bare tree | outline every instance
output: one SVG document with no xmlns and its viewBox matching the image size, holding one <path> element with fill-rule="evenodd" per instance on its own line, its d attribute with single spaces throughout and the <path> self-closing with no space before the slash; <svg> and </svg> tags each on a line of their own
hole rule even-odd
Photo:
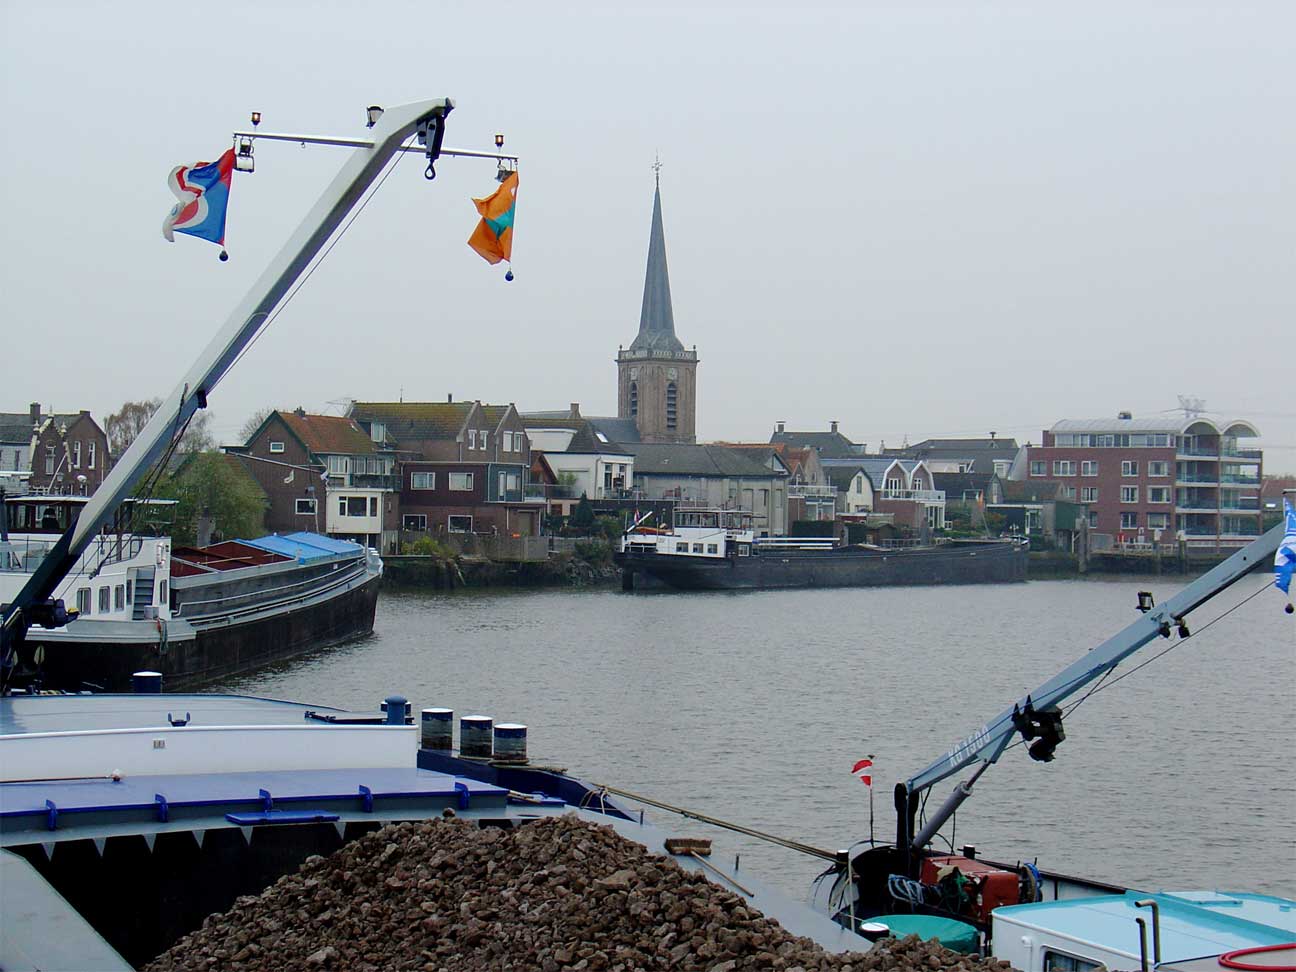
<svg viewBox="0 0 1296 972">
<path fill-rule="evenodd" d="M 275 410 L 269 407 L 265 407 L 254 412 L 247 420 L 241 428 L 239 432 L 240 440 L 245 443 L 255 434 L 264 422 Z"/>
<path fill-rule="evenodd" d="M 125 402 L 118 411 L 108 416 L 105 422 L 105 432 L 107 436 L 111 455 L 118 459 L 134 441 L 161 404 L 161 399 L 155 398 L 145 400 Z M 210 430 L 211 414 L 205 410 L 201 410 L 193 416 L 181 440 L 177 451 L 184 453 L 205 451 L 212 448 L 214 441 Z"/>
</svg>

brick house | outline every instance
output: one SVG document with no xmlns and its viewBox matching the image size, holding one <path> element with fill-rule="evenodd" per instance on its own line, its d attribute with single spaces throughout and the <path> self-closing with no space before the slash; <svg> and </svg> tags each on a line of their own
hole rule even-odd
<svg viewBox="0 0 1296 972">
<path fill-rule="evenodd" d="M 442 403 L 353 403 L 349 416 L 376 443 L 380 443 L 399 457 L 400 530 L 406 535 L 426 532 L 439 535 L 468 533 L 529 536 L 538 535 L 545 506 L 543 491 L 531 487 L 532 450 L 525 426 L 515 406 L 449 401 Z"/>
<path fill-rule="evenodd" d="M 273 411 L 243 446 L 229 447 L 225 451 L 239 458 L 270 499 L 265 524 L 273 532 L 311 531 L 364 544 L 386 552 L 394 552 L 400 520 L 398 478 L 394 451 L 374 442 L 358 424 L 347 417 L 312 415 L 299 408 L 291 412 Z"/>
<path fill-rule="evenodd" d="M 1096 548 L 1107 542 L 1141 544 L 1176 539 L 1219 545 L 1240 545 L 1260 535 L 1261 515 L 1262 452 L 1241 448 L 1238 440 L 1259 436 L 1256 426 L 1240 419 L 1221 423 L 1202 417 L 1157 416 L 1138 420 L 1125 411 L 1113 419 L 1065 420 L 1042 432 L 1042 444 L 1021 449 L 1010 473 L 1012 479 L 1060 483 L 1060 498 L 1086 505 L 1092 541 Z"/>
<path fill-rule="evenodd" d="M 111 464 L 106 433 L 85 409 L 77 413 L 41 415 L 38 404 L 32 403 L 27 418 L 30 431 L 26 456 L 30 473 L 28 488 L 36 491 L 85 496 L 93 494 L 106 477 Z"/>
</svg>

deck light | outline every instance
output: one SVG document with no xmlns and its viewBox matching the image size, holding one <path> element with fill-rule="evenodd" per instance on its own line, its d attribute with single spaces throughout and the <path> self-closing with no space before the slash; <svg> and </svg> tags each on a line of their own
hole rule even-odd
<svg viewBox="0 0 1296 972">
<path fill-rule="evenodd" d="M 251 123 L 254 127 L 258 126 L 261 120 L 261 113 L 258 111 L 251 111 Z"/>
<path fill-rule="evenodd" d="M 253 142 L 251 138 L 244 137 L 239 140 L 235 162 L 235 170 L 245 172 L 255 172 L 255 163 L 253 155 Z"/>
<path fill-rule="evenodd" d="M 379 106 L 373 105 L 366 108 L 367 122 L 367 128 L 373 128 L 384 113 L 384 109 Z"/>
<path fill-rule="evenodd" d="M 1148 613 L 1155 605 L 1154 599 L 1152 593 L 1148 591 L 1139 591 L 1137 594 L 1138 601 L 1137 608 L 1141 613 Z"/>
<path fill-rule="evenodd" d="M 494 138 L 495 144 L 497 148 L 502 148 L 504 144 L 505 136 L 501 133 L 497 133 Z"/>
</svg>

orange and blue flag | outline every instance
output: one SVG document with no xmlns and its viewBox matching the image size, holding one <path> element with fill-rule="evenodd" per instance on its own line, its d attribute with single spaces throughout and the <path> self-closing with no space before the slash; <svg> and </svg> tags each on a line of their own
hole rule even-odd
<svg viewBox="0 0 1296 972">
<path fill-rule="evenodd" d="M 488 197 L 472 200 L 482 218 L 468 241 L 468 245 L 491 264 L 497 264 L 502 260 L 511 262 L 511 249 L 518 182 L 518 172 L 512 171 L 495 192 Z"/>
<path fill-rule="evenodd" d="M 226 214 L 235 163 L 235 151 L 231 148 L 213 163 L 198 162 L 191 166 L 177 166 L 168 177 L 168 185 L 179 201 L 171 210 L 163 223 L 163 235 L 170 242 L 174 242 L 173 233 L 183 233 L 224 245 Z"/>
</svg>

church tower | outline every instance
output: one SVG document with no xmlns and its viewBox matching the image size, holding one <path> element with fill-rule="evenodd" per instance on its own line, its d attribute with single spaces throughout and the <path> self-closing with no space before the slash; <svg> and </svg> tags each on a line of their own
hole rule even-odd
<svg viewBox="0 0 1296 972">
<path fill-rule="evenodd" d="M 655 194 L 639 332 L 629 348 L 618 350 L 618 418 L 633 418 L 643 443 L 696 443 L 696 350 L 686 350 L 675 334 L 665 247 L 658 174 Z"/>
</svg>

